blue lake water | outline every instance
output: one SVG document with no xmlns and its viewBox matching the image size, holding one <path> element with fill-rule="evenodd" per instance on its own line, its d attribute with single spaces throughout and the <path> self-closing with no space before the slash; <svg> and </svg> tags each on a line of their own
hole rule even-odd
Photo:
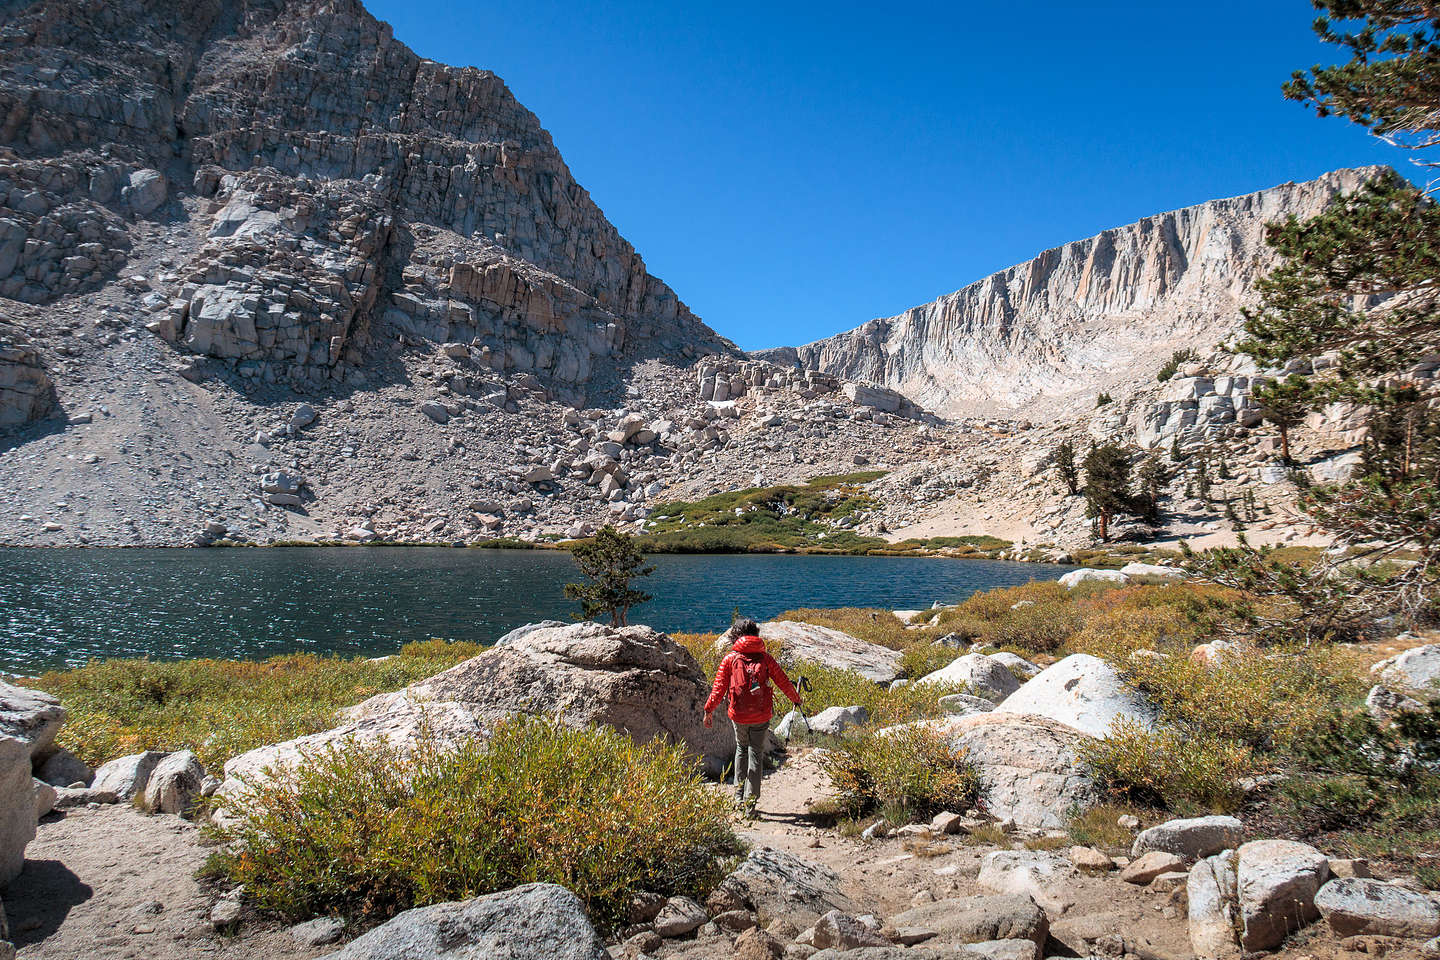
<svg viewBox="0 0 1440 960">
<path fill-rule="evenodd" d="M 196 657 L 259 658 L 292 651 L 377 655 L 395 651 L 402 643 L 434 637 L 488 643 L 518 625 L 541 619 L 570 619 L 577 607 L 563 597 L 563 583 L 577 578 L 568 552 L 382 547 L 183 550 L 0 549 L 0 673 L 27 675 L 107 657 L 191 658 Z M 977 591 L 1058 577 L 1070 567 L 979 560 L 763 555 L 669 555 L 650 558 L 657 569 L 641 586 L 656 599 L 633 611 L 630 620 L 670 631 L 719 631 L 735 609 L 759 620 L 796 607 L 868 606 L 911 609 L 962 600 Z"/>
</svg>

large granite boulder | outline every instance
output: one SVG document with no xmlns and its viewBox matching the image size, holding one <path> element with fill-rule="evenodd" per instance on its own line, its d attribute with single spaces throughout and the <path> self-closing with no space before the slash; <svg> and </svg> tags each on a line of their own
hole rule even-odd
<svg viewBox="0 0 1440 960">
<path fill-rule="evenodd" d="M 801 663 L 812 663 L 830 668 L 852 671 L 875 683 L 887 684 L 899 677 L 902 655 L 899 651 L 867 642 L 836 629 L 793 621 L 771 621 L 760 625 L 760 636 L 774 646 L 775 658 L 788 667 Z M 728 652 L 735 639 L 732 629 L 717 637 L 715 647 L 718 652 Z"/>
<path fill-rule="evenodd" d="M 32 775 L 29 744 L 12 736 L 0 735 L 0 888 L 4 888 L 20 874 L 24 864 L 26 846 L 35 834 L 37 821 L 34 782 Z"/>
<path fill-rule="evenodd" d="M 93 790 L 113 793 L 119 801 L 127 802 L 144 794 L 152 774 L 167 754 L 159 751 L 147 751 L 142 753 L 117 758 L 102 765 L 95 773 L 91 786 Z"/>
<path fill-rule="evenodd" d="M 946 666 L 917 680 L 917 684 L 965 685 L 973 695 L 998 704 L 1005 701 L 1008 697 L 1021 687 L 1020 681 L 1003 661 L 981 653 L 970 653 L 960 657 Z"/>
<path fill-rule="evenodd" d="M 0 681 L 0 736 L 10 737 L 25 743 L 32 761 L 38 764 L 55 752 L 54 741 L 67 716 L 58 699 L 44 692 Z"/>
<path fill-rule="evenodd" d="M 1320 888 L 1314 899 L 1314 906 L 1328 922 L 1335 934 L 1342 937 L 1365 935 L 1426 938 L 1440 934 L 1440 907 L 1431 898 L 1419 893 L 1373 879 L 1350 877 L 1333 879 Z"/>
<path fill-rule="evenodd" d="M 536 883 L 459 902 L 440 904 L 408 910 L 353 941 L 339 951 L 328 955 L 326 960 L 536 960 L 609 960 L 609 955 L 591 923 L 580 899 L 568 890 L 554 884 Z"/>
<path fill-rule="evenodd" d="M 1431 644 L 1408 650 L 1375 664 L 1371 669 L 1371 673 L 1384 687 L 1410 696 L 1428 700 L 1440 699 L 1440 644 Z"/>
<path fill-rule="evenodd" d="M 841 878 L 831 868 L 804 860 L 786 852 L 761 846 L 753 851 L 720 883 L 710 902 L 724 909 L 742 909 L 768 916 L 783 916 L 802 927 L 834 909 L 848 913 L 856 912 L 857 904 L 841 891 Z"/>
<path fill-rule="evenodd" d="M 185 815 L 189 814 L 200 796 L 206 775 L 205 769 L 194 753 L 188 750 L 182 750 L 168 755 L 158 762 L 149 776 L 142 792 L 144 807 L 154 813 L 180 814 Z"/>
<path fill-rule="evenodd" d="M 402 747 L 427 730 L 442 741 L 456 742 L 486 735 L 499 720 L 516 715 L 552 716 L 573 727 L 607 725 L 626 733 L 639 743 L 661 738 L 685 746 L 713 772 L 722 769 L 733 753 L 733 734 L 727 722 L 704 728 L 702 708 L 709 691 L 708 679 L 693 656 L 671 638 L 646 626 L 615 627 L 585 622 L 529 631 L 441 673 L 394 692 L 377 695 L 341 713 L 342 725 L 324 732 L 253 750 L 227 761 L 221 795 L 234 796 L 242 791 L 240 780 L 260 777 L 264 768 L 291 765 L 341 740 L 384 740 Z"/>
<path fill-rule="evenodd" d="M 1036 715 L 1060 722 L 1098 738 L 1107 737 L 1117 720 L 1124 719 L 1151 730 L 1159 717 L 1159 710 L 1134 688 L 1125 683 L 1117 671 L 1103 660 L 1089 655 L 1075 654 L 1064 658 L 1027 681 L 998 707 L 1001 712 Z"/>
<path fill-rule="evenodd" d="M 1237 849 L 1236 872 L 1241 924 L 1241 947 L 1248 952 L 1271 949 L 1279 945 L 1285 937 L 1319 918 L 1314 898 L 1330 876 L 1328 858 L 1314 847 L 1294 841 L 1273 839 L 1248 842 Z"/>
<path fill-rule="evenodd" d="M 927 721 L 921 723 L 946 738 L 952 749 L 963 754 L 976 768 L 981 782 L 983 807 L 997 819 L 1009 819 L 1022 826 L 1051 829 L 1063 829 L 1073 814 L 1101 802 L 1102 795 L 1089 770 L 1078 755 L 1077 748 L 1089 738 L 1071 727 L 1040 717 L 989 712 Z"/>
</svg>

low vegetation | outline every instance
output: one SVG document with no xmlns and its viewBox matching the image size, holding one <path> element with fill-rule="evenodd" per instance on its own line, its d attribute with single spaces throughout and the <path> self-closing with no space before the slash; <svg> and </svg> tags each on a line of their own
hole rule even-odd
<svg viewBox="0 0 1440 960">
<path fill-rule="evenodd" d="M 827 812 L 852 817 L 879 812 L 889 821 L 903 824 L 942 810 L 966 810 L 974 805 L 981 789 L 978 774 L 962 753 L 955 752 L 942 736 L 921 726 L 910 726 L 879 733 L 871 732 L 844 740 L 820 759 L 821 767 L 831 781 L 834 794 Z"/>
<path fill-rule="evenodd" d="M 651 516 L 638 543 L 645 552 L 782 552 L 802 549 L 825 552 L 857 552 L 887 546 L 882 538 L 860 536 L 847 528 L 861 512 L 875 505 L 862 487 L 885 474 L 878 470 L 842 475 L 817 477 L 802 485 L 785 485 L 741 490 L 718 494 L 698 501 L 682 501 L 665 504 Z"/>
<path fill-rule="evenodd" d="M 327 751 L 305 767 L 255 787 L 239 824 L 225 834 L 226 847 L 212 858 L 207 871 L 244 887 L 260 909 L 291 918 L 337 915 L 368 925 L 412 907 L 463 899 L 531 882 L 554 882 L 575 891 L 596 919 L 610 926 L 622 922 L 629 899 L 639 891 L 702 897 L 717 883 L 740 846 L 729 827 L 727 801 L 698 778 L 691 756 L 659 742 L 642 747 L 613 730 L 575 730 L 549 720 L 518 719 L 500 724 L 491 738 L 451 748 L 423 739 L 406 750 L 351 742 Z"/>
<path fill-rule="evenodd" d="M 30 683 L 59 697 L 70 712 L 59 742 L 87 763 L 97 765 L 115 757 L 150 749 L 166 750 L 193 749 L 207 768 L 216 769 L 229 758 L 256 747 L 332 728 L 337 711 L 376 694 L 391 691 L 430 676 L 481 652 L 477 644 L 434 641 L 406 644 L 396 655 L 381 659 L 291 654 L 256 662 L 208 659 L 162 662 L 139 659 L 98 660 L 78 669 L 46 673 Z"/>
</svg>

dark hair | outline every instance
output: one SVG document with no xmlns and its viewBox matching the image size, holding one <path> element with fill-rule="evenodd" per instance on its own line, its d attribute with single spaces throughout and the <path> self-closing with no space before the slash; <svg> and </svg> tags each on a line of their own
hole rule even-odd
<svg viewBox="0 0 1440 960">
<path fill-rule="evenodd" d="M 739 619 L 734 622 L 732 629 L 735 636 L 739 637 L 750 636 L 759 636 L 759 626 L 753 619 Z"/>
</svg>

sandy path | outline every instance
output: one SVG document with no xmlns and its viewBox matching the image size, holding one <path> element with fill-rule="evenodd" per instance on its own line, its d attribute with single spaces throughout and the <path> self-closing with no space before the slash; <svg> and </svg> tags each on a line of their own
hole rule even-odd
<svg viewBox="0 0 1440 960">
<path fill-rule="evenodd" d="M 221 937 L 213 931 L 207 917 L 212 900 L 194 877 L 208 855 L 195 825 L 175 816 L 146 816 L 126 804 L 93 809 L 74 809 L 48 817 L 39 825 L 36 839 L 27 847 L 25 872 L 6 890 L 4 902 L 19 957 L 28 960 L 91 960 L 95 958 L 144 958 L 148 960 L 183 960 L 195 957 L 254 960 L 313 957 L 326 951 L 299 946 L 282 928 L 246 924 L 241 937 Z"/>
</svg>

